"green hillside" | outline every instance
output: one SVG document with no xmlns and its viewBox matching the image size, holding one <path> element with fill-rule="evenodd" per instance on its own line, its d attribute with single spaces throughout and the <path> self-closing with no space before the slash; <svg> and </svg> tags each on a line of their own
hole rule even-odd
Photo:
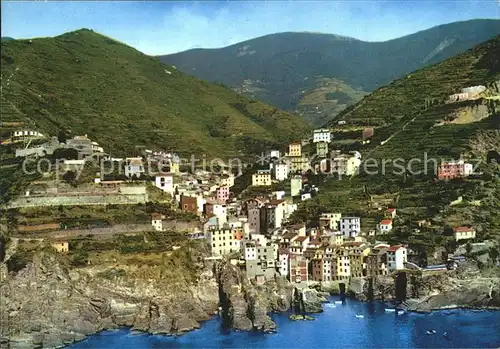
<svg viewBox="0 0 500 349">
<path fill-rule="evenodd" d="M 498 163 L 491 163 L 490 158 L 498 157 L 500 139 L 500 35 L 463 53 L 427 68 L 416 71 L 377 90 L 339 116 L 348 122 L 343 127 L 331 122 L 330 127 L 335 130 L 336 139 L 332 142 L 332 148 L 340 147 L 346 150 L 359 150 L 364 158 L 359 174 L 353 177 L 339 179 L 335 176 L 327 178 L 318 197 L 309 201 L 295 213 L 295 219 L 314 223 L 320 213 L 334 210 L 362 216 L 362 228 L 366 231 L 374 228 L 378 221 L 384 217 L 384 208 L 393 206 L 398 209 L 394 233 L 386 238 L 390 241 L 409 242 L 425 248 L 441 245 L 450 240 L 443 233 L 447 228 L 462 225 L 471 225 L 476 228 L 480 239 L 500 239 L 500 168 Z M 458 179 L 447 182 L 436 180 L 435 166 L 442 160 L 458 159 L 462 156 L 474 165 L 478 165 L 475 175 L 466 179 Z M 449 95 L 472 85 L 484 85 L 488 88 L 480 99 L 453 103 L 444 103 Z M 342 128 L 349 130 L 364 125 L 375 126 L 375 134 L 370 144 L 361 144 L 360 131 L 357 139 L 338 139 L 342 133 Z M 428 229 L 419 227 L 416 222 L 423 219 L 430 221 Z M 450 203 L 460 198 L 462 202 L 454 206 Z M 404 171 L 394 163 L 405 166 Z"/>
<path fill-rule="evenodd" d="M 193 154 L 205 154 L 210 157 L 246 156 L 268 145 L 281 144 L 299 137 L 308 130 L 306 125 L 296 117 L 254 100 L 249 100 L 222 86 L 209 83 L 185 75 L 174 68 L 117 41 L 86 29 L 82 29 L 56 37 L 25 40 L 1 41 L 2 82 L 2 114 L 9 117 L 1 121 L 32 123 L 43 133 L 55 135 L 62 129 L 69 129 L 73 135 L 84 134 L 99 142 L 106 150 L 116 156 L 131 154 L 139 147 L 172 150 L 184 155 Z"/>
<path fill-rule="evenodd" d="M 248 96 L 262 100 L 283 109 L 301 113 L 308 120 L 317 125 L 326 120 L 332 119 L 342 109 L 359 101 L 365 91 L 370 92 L 410 72 L 453 56 L 495 36 L 500 34 L 500 20 L 472 20 L 442 25 L 396 39 L 383 42 L 366 42 L 351 38 L 328 34 L 287 32 L 264 36 L 219 49 L 196 49 L 159 57 L 162 61 L 174 65 L 182 71 L 208 81 L 220 82 Z M 323 81 L 319 78 L 340 80 L 349 87 L 342 90 L 346 95 L 339 108 L 331 108 L 330 104 L 318 103 L 312 112 L 305 112 L 301 107 L 304 96 L 321 93 Z"/>
</svg>

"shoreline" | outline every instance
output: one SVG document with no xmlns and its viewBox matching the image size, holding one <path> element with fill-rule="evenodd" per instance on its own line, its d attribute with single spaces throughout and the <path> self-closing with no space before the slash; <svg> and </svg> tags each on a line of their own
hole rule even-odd
<svg viewBox="0 0 500 349">
<path fill-rule="evenodd" d="M 214 313 L 209 319 L 200 321 L 200 327 L 179 333 L 154 333 L 133 329 L 133 326 L 119 326 L 116 328 L 103 329 L 87 335 L 83 340 L 75 341 L 55 348 L 68 348 L 75 344 L 83 342 L 90 337 L 98 335 L 104 332 L 117 332 L 125 330 L 131 335 L 136 336 L 153 336 L 176 337 L 181 337 L 198 330 L 201 330 L 205 323 L 210 321 L 217 320 L 222 321 L 221 317 L 218 313 Z M 421 315 L 427 315 L 434 312 L 441 312 L 447 310 L 458 310 L 479 312 L 500 311 L 500 307 L 475 307 L 450 305 L 428 311 L 409 310 L 403 309 L 406 313 L 413 313 Z M 257 329 L 249 330 L 234 329 L 227 329 L 228 333 L 235 332 L 243 332 L 265 334 L 277 334 L 279 330 L 270 331 L 256 330 Z M 354 301 L 359 302 L 364 304 L 377 303 L 385 305 L 391 304 L 391 302 L 378 300 L 368 301 L 359 300 L 353 297 L 347 296 L 344 298 Z M 293 312 L 289 310 L 287 311 L 273 311 L 268 313 L 268 315 L 279 315 L 284 316 Z M 308 315 L 312 315 L 324 313 L 324 311 L 317 313 L 305 313 Z M 338 294 L 329 296 L 330 297 L 341 297 Z M 301 323 L 300 322 L 289 320 L 291 322 Z M 324 304 L 330 303 L 324 301 L 323 306 L 324 309 Z"/>
</svg>

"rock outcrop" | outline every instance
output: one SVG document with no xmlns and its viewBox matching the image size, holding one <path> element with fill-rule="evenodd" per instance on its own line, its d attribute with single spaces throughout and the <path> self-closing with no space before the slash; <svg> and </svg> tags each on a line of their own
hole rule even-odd
<svg viewBox="0 0 500 349">
<path fill-rule="evenodd" d="M 55 347 L 81 340 L 87 336 L 101 330 L 115 328 L 119 326 L 129 326 L 134 329 L 154 333 L 180 333 L 200 327 L 200 321 L 207 320 L 217 309 L 219 302 L 216 283 L 211 272 L 207 271 L 200 274 L 198 282 L 191 284 L 184 280 L 165 280 L 160 277 L 152 279 L 132 278 L 126 275 L 114 278 L 101 277 L 98 267 L 89 267 L 78 269 L 70 269 L 60 263 L 54 255 L 42 253 L 31 263 L 15 275 L 11 274 L 2 280 L 0 287 L 1 303 L 0 311 L 1 337 L 4 342 L 9 342 L 10 348 L 39 346 L 46 347 Z"/>
<path fill-rule="evenodd" d="M 407 273 L 406 298 L 403 303 L 409 310 L 426 312 L 433 310 L 453 307 L 500 308 L 500 279 L 499 275 L 485 276 L 473 265 L 469 264 L 453 271 L 424 274 L 414 273 Z M 396 282 L 394 277 L 385 276 L 373 279 L 373 299 L 390 302 L 400 303 L 396 297 Z M 366 282 L 362 293 L 355 294 L 355 298 L 362 300 L 367 300 L 369 292 L 369 282 Z"/>
</svg>

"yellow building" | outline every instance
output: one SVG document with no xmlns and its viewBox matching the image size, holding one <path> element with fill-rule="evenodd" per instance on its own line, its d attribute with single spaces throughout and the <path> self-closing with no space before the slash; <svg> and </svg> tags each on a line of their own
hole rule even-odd
<svg viewBox="0 0 500 349">
<path fill-rule="evenodd" d="M 172 162 L 170 165 L 170 172 L 174 174 L 179 174 L 180 172 L 180 167 L 178 162 Z"/>
<path fill-rule="evenodd" d="M 271 171 L 269 170 L 258 170 L 257 172 L 252 175 L 252 185 L 255 186 L 269 186 L 272 184 L 271 177 Z"/>
<path fill-rule="evenodd" d="M 65 253 L 69 252 L 69 243 L 66 241 L 57 241 L 59 242 L 54 242 L 51 244 L 54 249 L 59 253 Z"/>
<path fill-rule="evenodd" d="M 289 144 L 289 151 L 288 156 L 295 157 L 300 157 L 302 156 L 301 149 L 301 143 L 299 142 L 296 142 Z"/>
<path fill-rule="evenodd" d="M 335 265 L 336 265 L 335 275 L 333 275 L 334 279 L 339 280 L 345 279 L 350 277 L 351 275 L 350 261 L 348 253 L 349 252 L 342 248 L 337 250 L 336 261 Z M 333 265 L 332 268 L 333 270 Z"/>
<path fill-rule="evenodd" d="M 287 161 L 289 165 L 290 172 L 294 173 L 298 172 L 303 173 L 309 170 L 310 166 L 308 159 L 305 157 L 299 156 L 295 156 L 287 155 Z"/>
</svg>

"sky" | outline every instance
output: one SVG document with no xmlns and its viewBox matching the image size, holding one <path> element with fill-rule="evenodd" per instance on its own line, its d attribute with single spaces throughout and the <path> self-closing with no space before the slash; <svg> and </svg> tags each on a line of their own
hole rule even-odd
<svg viewBox="0 0 500 349">
<path fill-rule="evenodd" d="M 199 47 L 208 48 L 222 47 L 267 34 L 291 31 L 302 31 L 338 34 L 368 41 L 383 41 L 403 36 L 441 24 L 478 18 L 500 18 L 500 0 L 408 0 L 404 1 L 390 0 L 363 1 L 359 0 L 299 1 L 164 1 L 60 1 L 9 1 L 1 0 L 1 35 L 17 38 L 27 38 L 53 36 L 82 28 L 88 28 L 126 43 L 147 54 L 156 55 L 173 53 Z"/>
</svg>

